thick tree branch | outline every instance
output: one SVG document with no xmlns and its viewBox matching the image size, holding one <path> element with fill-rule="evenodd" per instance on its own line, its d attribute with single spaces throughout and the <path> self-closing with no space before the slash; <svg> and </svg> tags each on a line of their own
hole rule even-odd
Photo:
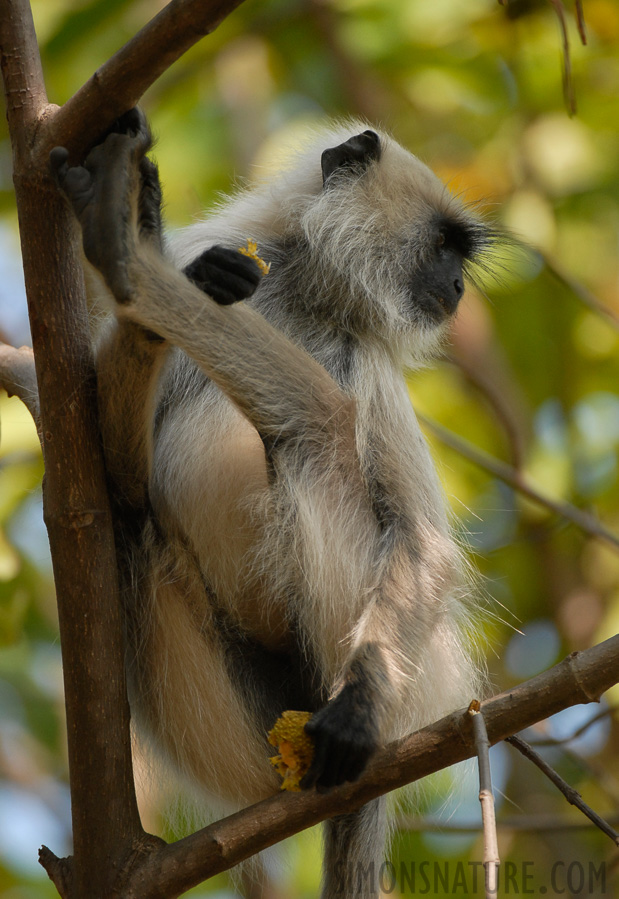
<svg viewBox="0 0 619 899">
<path fill-rule="evenodd" d="M 44 515 L 48 530 L 57 591 L 66 701 L 74 847 L 73 860 L 57 864 L 52 853 L 44 852 L 40 860 L 64 897 L 110 899 L 131 870 L 158 843 L 142 832 L 134 788 L 113 530 L 94 400 L 94 371 L 86 312 L 80 242 L 71 212 L 50 181 L 47 156 L 50 147 L 62 141 L 76 151 L 91 143 L 116 117 L 134 103 L 159 74 L 240 2 L 174 1 L 130 43 L 106 64 L 61 111 L 47 103 L 32 16 L 27 0 L 0 0 L 0 57 L 14 160 L 14 178 L 41 412 L 45 468 Z"/>
<path fill-rule="evenodd" d="M 72 896 L 108 899 L 118 860 L 132 839 L 142 834 L 133 783 L 128 706 L 124 674 L 123 643 L 113 533 L 94 399 L 94 371 L 87 320 L 80 248 L 72 215 L 49 179 L 47 165 L 34 150 L 54 113 L 46 99 L 31 12 L 27 0 L 0 0 L 0 51 L 8 120 L 14 156 L 14 176 L 23 260 L 41 412 L 45 474 L 43 499 L 56 585 L 65 688 L 75 861 L 71 881 Z"/>
<path fill-rule="evenodd" d="M 281 793 L 152 853 L 134 873 L 124 893 L 124 899 L 160 899 L 180 893 L 285 838 L 334 815 L 352 811 L 375 797 L 470 757 L 476 753 L 472 724 L 467 710 L 454 713 L 400 741 L 394 742 L 376 755 L 359 781 L 327 792 Z M 513 689 L 485 701 L 481 705 L 489 738 L 492 744 L 572 705 L 597 701 L 605 691 L 619 681 L 619 635 L 589 650 L 572 654 L 555 667 Z"/>
<path fill-rule="evenodd" d="M 29 5 L 22 0 L 0 0 L 0 62 L 6 99 L 13 154 L 16 169 L 20 168 L 19 163 L 27 156 L 34 131 L 47 105 L 47 98 L 34 26 Z"/>
<path fill-rule="evenodd" d="M 81 157 L 83 153 L 119 115 L 136 105 L 145 92 L 174 62 L 203 37 L 213 31 L 243 0 L 172 0 L 168 5 L 102 66 L 94 74 L 56 114 L 47 134 L 45 144 L 40 150 L 46 155 L 53 146 L 64 145 L 73 156 Z"/>
</svg>

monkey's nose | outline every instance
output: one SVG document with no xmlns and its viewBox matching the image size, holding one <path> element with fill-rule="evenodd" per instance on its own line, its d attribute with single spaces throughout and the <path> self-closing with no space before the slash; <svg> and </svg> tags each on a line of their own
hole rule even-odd
<svg viewBox="0 0 619 899">
<path fill-rule="evenodd" d="M 455 295 L 457 303 L 461 299 L 464 293 L 464 286 L 462 282 L 459 278 L 455 278 L 453 285 Z"/>
</svg>

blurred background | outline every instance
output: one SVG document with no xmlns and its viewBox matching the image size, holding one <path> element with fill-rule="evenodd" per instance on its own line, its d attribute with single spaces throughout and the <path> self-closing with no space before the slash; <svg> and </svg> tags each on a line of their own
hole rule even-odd
<svg viewBox="0 0 619 899">
<path fill-rule="evenodd" d="M 581 44 L 571 0 L 565 12 L 576 114 L 570 114 L 563 87 L 563 38 L 555 4 L 541 0 L 466 0 L 247 0 L 218 30 L 187 54 L 149 91 L 142 102 L 153 124 L 170 228 L 187 224 L 233 184 L 272 164 L 283 146 L 301 140 L 305 129 L 329 116 L 356 115 L 385 128 L 432 167 L 454 190 L 533 248 L 500 250 L 497 267 L 462 303 L 449 349 L 436 368 L 410 377 L 411 400 L 423 415 L 458 530 L 470 547 L 487 616 L 480 628 L 494 689 L 506 688 L 619 631 L 619 547 L 568 520 L 574 508 L 588 512 L 609 532 L 619 533 L 619 6 L 612 0 L 586 0 L 587 47 Z M 43 899 L 56 894 L 36 860 L 42 842 L 59 855 L 70 853 L 70 814 L 64 732 L 61 663 L 50 562 L 40 500 L 42 465 L 34 428 L 19 401 L 1 396 L 0 464 L 0 899 Z M 503 743 L 491 750 L 502 860 L 516 872 L 511 892 L 573 896 L 619 895 L 616 848 L 563 799 L 538 770 Z M 391 854 L 396 871 L 416 860 L 417 885 L 386 875 L 382 884 L 386 895 L 479 896 L 468 864 L 483 858 L 475 769 L 459 768 L 433 777 L 402 816 Z M 33 0 L 50 102 L 61 104 L 162 5 L 152 0 Z M 597 706 L 576 706 L 525 735 L 597 812 L 619 823 L 617 687 Z M 11 177 L 11 152 L 3 116 L 0 125 L 0 339 L 18 345 L 29 341 Z M 275 866 L 274 879 L 283 897 L 315 896 L 319 877 L 319 834 L 311 830 L 288 842 L 287 862 Z M 178 818 L 164 816 L 165 788 L 143 775 L 140 793 L 146 827 L 172 837 L 179 829 Z M 489 456 L 525 477 L 535 496 L 526 498 L 492 471 Z M 235 891 L 223 874 L 191 895 L 232 897 Z M 551 510 L 545 499 L 564 504 L 568 517 Z M 462 447 L 434 423 L 467 441 Z M 418 876 L 425 860 L 428 882 Z"/>
</svg>

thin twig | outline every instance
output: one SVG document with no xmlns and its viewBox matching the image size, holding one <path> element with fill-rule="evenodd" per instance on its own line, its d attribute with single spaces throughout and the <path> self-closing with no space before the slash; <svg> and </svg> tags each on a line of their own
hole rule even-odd
<svg viewBox="0 0 619 899">
<path fill-rule="evenodd" d="M 619 706 L 615 705 L 606 708 L 590 719 L 571 734 L 562 738 L 548 738 L 536 739 L 532 745 L 536 747 L 561 747 L 572 742 L 581 736 L 591 727 L 599 721 L 610 716 L 619 710 Z"/>
<path fill-rule="evenodd" d="M 587 287 L 566 270 L 556 258 L 546 252 L 531 246 L 514 235 L 510 235 L 509 241 L 512 246 L 518 248 L 526 254 L 531 254 L 536 257 L 551 274 L 586 306 L 594 312 L 602 317 L 615 328 L 619 330 L 619 315 L 615 310 L 604 303 Z"/>
<path fill-rule="evenodd" d="M 568 832 L 590 829 L 591 825 L 589 820 L 567 821 L 562 817 L 555 815 L 518 815 L 497 819 L 497 830 L 504 831 L 535 833 Z M 399 815 L 394 826 L 399 830 L 424 833 L 431 832 L 450 834 L 478 834 L 480 825 L 476 822 L 464 824 L 458 824 L 429 817 L 417 817 L 406 815 Z M 607 820 L 612 825 L 619 825 L 619 815 L 612 815 Z"/>
<path fill-rule="evenodd" d="M 582 0 L 576 0 L 575 5 L 577 24 L 581 42 L 585 47 L 587 44 L 587 38 L 585 18 L 582 4 Z"/>
<path fill-rule="evenodd" d="M 564 269 L 557 260 L 545 253 L 540 253 L 541 258 L 548 271 L 571 291 L 583 304 L 602 317 L 615 328 L 619 330 L 619 315 L 595 296 L 595 294 L 582 284 Z"/>
<path fill-rule="evenodd" d="M 599 520 L 592 515 L 568 503 L 557 501 L 533 487 L 517 469 L 483 452 L 462 438 L 421 413 L 417 413 L 419 420 L 443 443 L 528 498 L 571 522 L 588 534 L 606 542 L 616 550 L 619 550 L 619 537 L 604 527 Z"/>
<path fill-rule="evenodd" d="M 490 746 L 484 719 L 479 701 L 475 700 L 470 703 L 468 711 L 472 718 L 475 747 L 478 761 L 479 779 L 479 799 L 481 807 L 484 842 L 483 864 L 485 872 L 485 885 L 486 899 L 491 899 L 497 895 L 498 878 L 500 862 L 494 801 L 492 790 L 489 750 Z"/>
<path fill-rule="evenodd" d="M 525 444 L 523 430 L 515 413 L 513 404 L 509 400 L 514 398 L 505 394 L 502 384 L 497 382 L 496 372 L 487 370 L 483 365 L 476 365 L 462 352 L 453 354 L 446 359 L 459 368 L 463 375 L 490 406 L 492 412 L 503 430 L 508 447 L 510 462 L 517 470 L 524 464 Z"/>
<path fill-rule="evenodd" d="M 565 14 L 565 9 L 561 0 L 548 0 L 554 9 L 558 19 L 562 35 L 563 65 L 563 85 L 565 101 L 569 115 L 574 115 L 577 110 L 572 78 L 571 59 L 567 26 Z"/>
<path fill-rule="evenodd" d="M 33 353 L 31 348 L 24 346 L 18 349 L 6 344 L 0 344 L 0 388 L 4 388 L 9 396 L 17 396 L 24 404 L 32 415 L 40 441 L 41 439 L 41 427 L 38 390 Z"/>
<path fill-rule="evenodd" d="M 576 807 L 584 814 L 619 847 L 619 834 L 608 822 L 603 819 L 586 804 L 579 793 L 573 788 L 549 765 L 539 755 L 527 742 L 517 735 L 512 735 L 505 740 L 516 748 L 521 754 L 531 761 L 544 773 L 566 798 L 568 802 Z"/>
</svg>

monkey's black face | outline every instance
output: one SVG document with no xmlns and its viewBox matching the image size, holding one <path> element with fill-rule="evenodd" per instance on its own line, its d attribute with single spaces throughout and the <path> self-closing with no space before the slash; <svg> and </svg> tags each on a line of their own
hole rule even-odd
<svg viewBox="0 0 619 899">
<path fill-rule="evenodd" d="M 431 248 L 411 280 L 411 299 L 415 309 L 419 310 L 433 323 L 439 324 L 455 312 L 464 293 L 464 267 L 474 254 L 480 237 L 459 223 L 446 220 L 441 220 L 432 224 L 430 231 Z"/>
<path fill-rule="evenodd" d="M 456 251 L 438 248 L 422 269 L 413 276 L 412 283 L 412 297 L 414 304 L 430 317 L 430 319 L 439 323 L 455 312 L 464 292 L 463 269 L 463 260 Z"/>
</svg>

